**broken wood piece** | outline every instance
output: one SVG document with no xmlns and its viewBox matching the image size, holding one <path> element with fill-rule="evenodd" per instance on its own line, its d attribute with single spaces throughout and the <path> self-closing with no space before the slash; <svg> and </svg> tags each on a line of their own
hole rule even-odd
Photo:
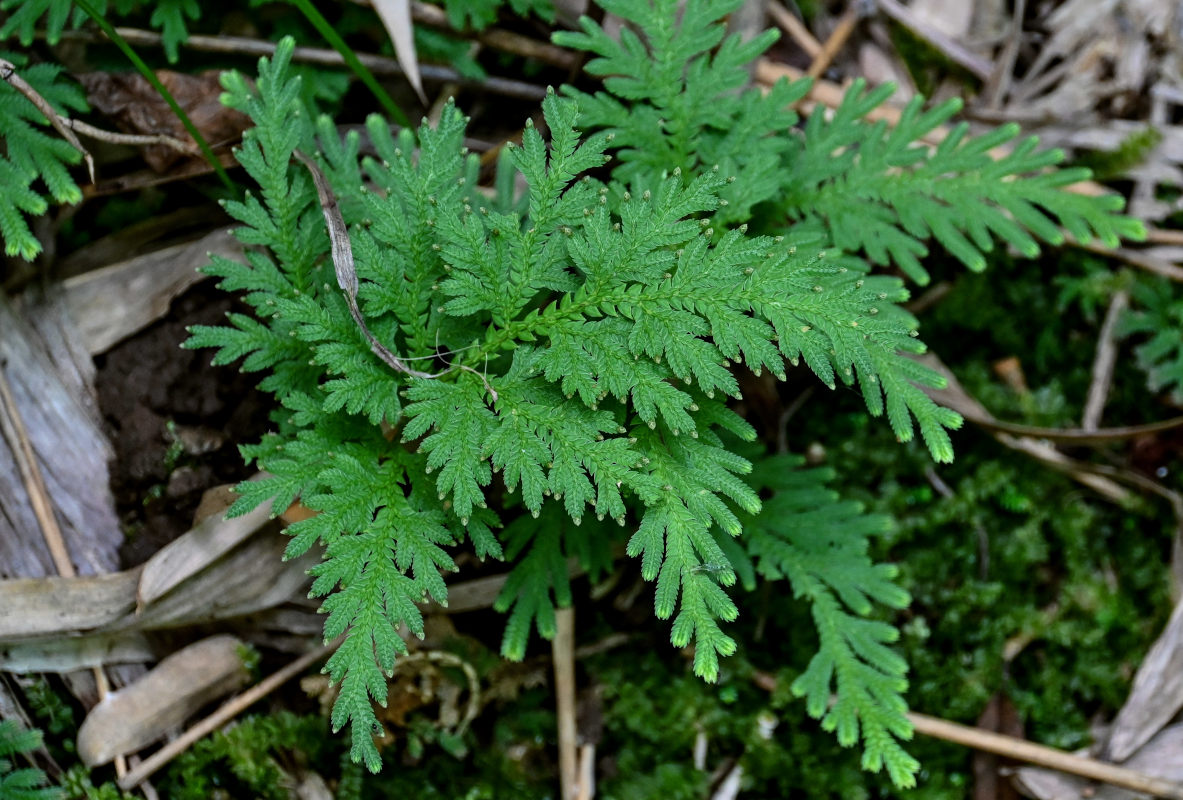
<svg viewBox="0 0 1183 800">
<path fill-rule="evenodd" d="M 97 628 L 112 623 L 133 610 L 138 570 L 96 576 L 28 578 L 0 580 L 0 642 L 26 637 L 68 635 Z"/>
<path fill-rule="evenodd" d="M 0 580 L 0 642 L 86 636 L 132 631 L 144 631 L 180 627 L 240 616 L 271 608 L 305 592 L 309 581 L 306 571 L 320 559 L 315 551 L 293 561 L 282 561 L 287 537 L 273 529 L 259 532 L 136 613 L 136 598 L 143 567 L 102 576 Z"/>
<path fill-rule="evenodd" d="M 82 637 L 60 637 L 6 642 L 0 649 L 0 671 L 22 674 L 45 672 L 62 673 L 122 664 L 146 664 L 155 660 L 157 655 L 143 634 L 136 632 L 120 632 L 105 634 L 93 634 Z"/>
<path fill-rule="evenodd" d="M 137 681 L 110 695 L 91 710 L 78 731 L 77 751 L 82 762 L 91 768 L 110 762 L 117 756 L 132 753 L 163 738 L 200 709 L 218 698 L 235 691 L 249 682 L 249 673 L 242 660 L 243 643 L 235 637 L 222 634 L 201 640 L 170 655 Z"/>
<path fill-rule="evenodd" d="M 79 335 L 60 304 L 46 301 L 20 311 L 0 294 L 0 362 L 11 391 L 12 403 L 27 433 L 25 439 L 43 479 L 45 497 L 51 498 L 53 522 L 60 528 L 70 567 L 85 575 L 108 572 L 118 568 L 117 550 L 123 539 L 109 486 L 108 462 L 113 455 L 93 403 L 93 365 L 78 363 L 79 359 L 89 361 L 78 342 Z M 50 557 L 25 481 L 16 467 L 18 456 L 2 437 L 0 445 L 0 578 L 55 575 L 63 559 Z"/>
<path fill-rule="evenodd" d="M 233 549 L 269 521 L 271 510 L 270 503 L 264 503 L 249 513 L 226 520 L 220 515 L 209 516 L 186 534 L 169 543 L 144 564 L 140 577 L 136 600 L 138 610 L 157 600 L 181 583 L 201 571 Z"/>
<path fill-rule="evenodd" d="M 32 509 L 36 518 L 44 541 L 59 575 L 72 578 L 76 573 L 61 530 L 56 519 L 41 470 L 29 439 L 29 435 L 2 365 L 0 365 L 0 429 L 16 464 Z"/>
<path fill-rule="evenodd" d="M 118 342 L 155 322 L 166 314 L 172 301 L 194 284 L 206 278 L 198 269 L 209 263 L 211 255 L 234 259 L 242 259 L 243 247 L 231 233 L 220 229 L 188 243 L 165 248 L 71 278 L 64 282 L 65 302 L 88 350 L 93 355 L 104 352 Z"/>
</svg>

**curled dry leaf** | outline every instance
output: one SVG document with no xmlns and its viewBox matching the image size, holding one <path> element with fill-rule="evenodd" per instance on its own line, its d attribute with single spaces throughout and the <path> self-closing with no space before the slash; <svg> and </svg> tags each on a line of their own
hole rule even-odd
<svg viewBox="0 0 1183 800">
<path fill-rule="evenodd" d="M 133 73 L 94 72 L 77 76 L 87 92 L 87 101 L 96 109 L 110 118 L 124 133 L 153 135 L 162 134 L 196 145 L 182 124 L 165 101 L 143 76 Z M 246 115 L 223 105 L 220 100 L 221 90 L 218 71 L 212 70 L 193 75 L 161 70 L 155 74 L 215 150 L 236 144 L 250 124 Z M 173 149 L 162 145 L 149 145 L 142 150 L 145 160 L 153 170 L 163 173 L 186 157 Z"/>
<path fill-rule="evenodd" d="M 1183 707 L 1183 603 L 1179 603 L 1163 632 L 1143 661 L 1136 675 L 1131 693 L 1112 726 L 1105 749 L 1106 758 L 1119 762 L 1131 757 Z"/>
<path fill-rule="evenodd" d="M 223 634 L 207 638 L 175 652 L 134 683 L 109 695 L 87 715 L 78 733 L 77 752 L 84 764 L 91 767 L 110 762 L 117 756 L 134 752 L 162 738 L 171 730 L 181 725 L 202 707 L 246 685 L 250 677 L 241 657 L 243 643 L 235 637 Z"/>
</svg>

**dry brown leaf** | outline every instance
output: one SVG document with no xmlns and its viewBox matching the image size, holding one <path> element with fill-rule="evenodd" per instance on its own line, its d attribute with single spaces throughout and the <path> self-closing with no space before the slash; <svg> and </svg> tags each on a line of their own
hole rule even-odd
<svg viewBox="0 0 1183 800">
<path fill-rule="evenodd" d="M 90 711 L 78 732 L 77 753 L 84 764 L 93 767 L 110 762 L 117 756 L 132 753 L 164 737 L 204 706 L 246 685 L 250 678 L 241 656 L 243 643 L 235 637 L 223 634 L 207 638 L 173 653 L 134 683 L 110 695 Z"/>
<path fill-rule="evenodd" d="M 426 105 L 427 99 L 423 89 L 414 41 L 411 8 L 411 0 L 370 0 L 392 40 L 398 62 L 422 102 Z"/>
<path fill-rule="evenodd" d="M 197 269 L 208 263 L 211 254 L 231 258 L 241 257 L 242 244 L 228 231 L 215 231 L 195 241 L 162 249 L 74 277 L 65 281 L 65 302 L 91 355 L 104 352 L 118 342 L 154 322 L 166 314 L 173 300 L 191 286 L 207 277 Z"/>
<path fill-rule="evenodd" d="M 1119 763 L 1128 758 L 1162 728 L 1183 706 L 1183 603 L 1179 603 L 1175 609 L 1166 627 L 1143 661 L 1136 674 L 1130 695 L 1111 728 L 1104 752 L 1106 758 Z"/>
<path fill-rule="evenodd" d="M 113 120 L 120 130 L 134 134 L 163 134 L 193 144 L 192 138 L 167 103 L 144 77 L 136 73 L 95 72 L 77 76 L 87 92 L 87 99 L 91 106 Z M 209 144 L 215 149 L 236 143 L 251 123 L 247 116 L 221 103 L 220 71 L 210 70 L 194 75 L 159 69 L 155 74 Z M 144 159 L 154 171 L 164 173 L 181 160 L 188 160 L 174 149 L 158 145 L 143 148 Z"/>
</svg>

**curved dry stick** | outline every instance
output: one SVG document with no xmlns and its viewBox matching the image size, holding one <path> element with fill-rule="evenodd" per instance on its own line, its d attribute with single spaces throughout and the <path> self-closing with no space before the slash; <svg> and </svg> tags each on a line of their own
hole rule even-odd
<svg viewBox="0 0 1183 800">
<path fill-rule="evenodd" d="M 495 403 L 498 399 L 498 394 L 483 375 L 474 369 L 464 365 L 452 365 L 446 370 L 436 373 L 429 373 L 413 369 L 407 365 L 406 361 L 383 345 L 368 328 L 358 306 L 357 297 L 359 286 L 348 231 L 332 188 L 323 172 L 315 162 L 299 150 L 294 150 L 293 155 L 307 168 L 313 179 L 329 233 L 331 248 L 331 255 L 339 285 L 345 295 L 351 316 L 369 343 L 373 353 L 394 370 L 416 378 L 429 379 L 439 378 L 455 369 L 470 372 L 479 378 Z"/>
<path fill-rule="evenodd" d="M 970 422 L 980 427 L 994 432 L 1045 440 L 1058 443 L 1073 445 L 1094 445 L 1164 432 L 1183 426 L 1183 415 L 1157 422 L 1138 425 L 1091 429 L 1083 428 L 1071 428 L 1059 429 L 1010 423 L 968 415 L 961 411 L 962 415 Z"/>
<path fill-rule="evenodd" d="M 165 134 L 130 134 L 108 131 L 93 126 L 83 121 L 71 118 L 62 118 L 63 124 L 86 137 L 109 143 L 136 146 L 163 145 L 188 156 L 200 158 L 202 154 L 199 147 L 193 143 L 187 142 Z"/>
<path fill-rule="evenodd" d="M 95 168 L 92 156 L 81 144 L 74 132 L 66 124 L 63 117 L 57 113 L 50 103 L 22 78 L 18 75 L 16 65 L 6 60 L 0 58 L 0 77 L 27 99 L 43 114 L 58 133 L 76 150 L 83 155 L 87 165 L 91 183 L 95 184 Z"/>
</svg>

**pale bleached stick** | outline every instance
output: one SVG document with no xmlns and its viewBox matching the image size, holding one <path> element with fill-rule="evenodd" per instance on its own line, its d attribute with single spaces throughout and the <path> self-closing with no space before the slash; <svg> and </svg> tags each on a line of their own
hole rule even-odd
<svg viewBox="0 0 1183 800">
<path fill-rule="evenodd" d="M 1115 292 L 1108 308 L 1099 334 L 1089 387 L 1082 416 L 1082 428 L 1087 431 L 1095 431 L 1099 426 L 1112 381 L 1117 357 L 1116 330 L 1119 321 L 1129 302 L 1129 294 L 1125 289 Z"/>
<path fill-rule="evenodd" d="M 1183 800 L 1183 784 L 1175 781 L 1145 774 L 1122 766 L 1067 752 L 1021 739 L 909 711 L 905 716 L 918 733 L 1020 761 L 1041 766 L 1169 800 Z M 768 673 L 757 671 L 752 676 L 753 683 L 767 691 L 774 691 L 778 684 L 777 677 Z"/>
<path fill-rule="evenodd" d="M 579 789 L 577 745 L 574 633 L 574 611 L 572 607 L 555 609 L 556 630 L 552 645 L 555 678 L 561 794 L 561 800 L 577 800 Z"/>
<path fill-rule="evenodd" d="M 0 77 L 27 99 L 46 117 L 48 121 L 69 144 L 82 155 L 87 164 L 91 184 L 95 183 L 95 170 L 93 158 L 63 121 L 63 117 L 56 112 L 52 105 L 18 74 L 16 65 L 0 58 Z"/>
</svg>

